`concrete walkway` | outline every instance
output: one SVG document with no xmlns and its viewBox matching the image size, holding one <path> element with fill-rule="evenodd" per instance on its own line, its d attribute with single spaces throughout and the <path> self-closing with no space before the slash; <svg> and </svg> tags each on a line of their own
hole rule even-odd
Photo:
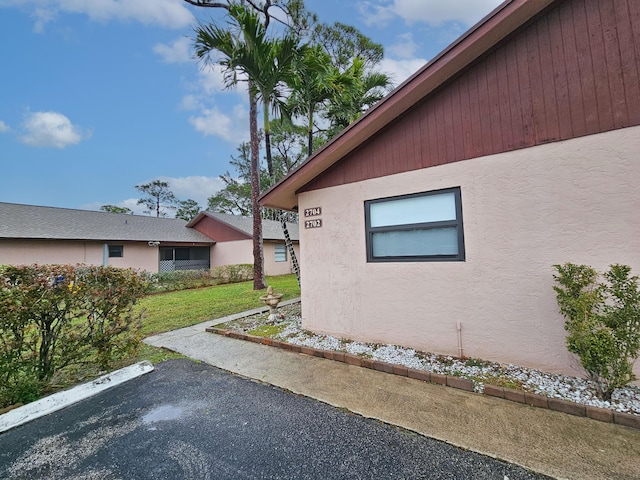
<svg viewBox="0 0 640 480">
<path fill-rule="evenodd" d="M 169 349 L 225 370 L 331 404 L 364 416 L 403 427 L 427 436 L 526 467 L 532 470 L 558 478 L 581 479 L 640 479 L 640 430 L 532 407 L 512 402 L 337 362 L 205 332 L 205 328 L 229 321 L 229 317 L 146 338 L 144 343 Z"/>
</svg>

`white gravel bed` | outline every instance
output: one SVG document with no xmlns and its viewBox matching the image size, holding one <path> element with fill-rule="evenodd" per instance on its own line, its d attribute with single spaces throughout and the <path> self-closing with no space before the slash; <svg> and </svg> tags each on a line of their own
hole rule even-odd
<svg viewBox="0 0 640 480">
<path fill-rule="evenodd" d="M 640 387 L 630 386 L 617 390 L 613 393 L 611 401 L 604 401 L 597 398 L 593 384 L 585 379 L 550 373 L 509 364 L 496 363 L 473 359 L 462 360 L 454 357 L 418 352 L 413 349 L 392 345 L 369 344 L 341 339 L 326 335 L 317 335 L 302 329 L 299 304 L 280 308 L 286 318 L 274 325 L 280 332 L 270 337 L 293 344 L 325 350 L 341 351 L 393 364 L 403 365 L 409 368 L 472 379 L 476 392 L 483 393 L 485 382 L 521 389 L 534 393 L 587 405 L 640 415 Z M 266 324 L 266 315 L 255 315 L 220 326 L 231 330 L 252 331 Z"/>
</svg>

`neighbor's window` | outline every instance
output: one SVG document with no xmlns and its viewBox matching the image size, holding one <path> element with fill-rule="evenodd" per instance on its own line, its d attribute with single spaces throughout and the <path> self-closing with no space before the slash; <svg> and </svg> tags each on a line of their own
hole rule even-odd
<svg viewBox="0 0 640 480">
<path fill-rule="evenodd" d="M 287 256 L 286 245 L 284 244 L 275 244 L 275 262 L 283 262 L 287 261 Z"/>
<path fill-rule="evenodd" d="M 449 189 L 375 200 L 365 201 L 365 209 L 367 261 L 373 262 L 420 261 L 461 261 L 465 260 L 460 187 Z"/>
<path fill-rule="evenodd" d="M 122 258 L 123 256 L 123 245 L 109 245 L 108 248 L 108 254 L 109 258 Z"/>
</svg>

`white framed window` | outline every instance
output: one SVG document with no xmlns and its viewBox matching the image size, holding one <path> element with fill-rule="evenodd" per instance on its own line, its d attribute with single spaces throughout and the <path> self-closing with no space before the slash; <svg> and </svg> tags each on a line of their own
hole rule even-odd
<svg viewBox="0 0 640 480">
<path fill-rule="evenodd" d="M 465 257 L 460 187 L 441 190 L 365 201 L 365 213 L 367 262 L 428 261 L 464 261 Z"/>
<path fill-rule="evenodd" d="M 284 244 L 275 244 L 275 262 L 286 262 L 287 260 L 287 254 L 286 245 Z"/>
<path fill-rule="evenodd" d="M 109 258 L 122 258 L 123 256 L 123 245 L 108 245 L 108 254 Z"/>
</svg>

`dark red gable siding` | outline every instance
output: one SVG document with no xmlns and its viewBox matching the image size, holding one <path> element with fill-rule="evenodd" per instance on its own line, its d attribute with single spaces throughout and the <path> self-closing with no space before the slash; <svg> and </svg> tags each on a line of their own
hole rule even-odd
<svg viewBox="0 0 640 480">
<path fill-rule="evenodd" d="M 217 242 L 223 242 L 230 241 L 251 239 L 251 236 L 233 228 L 218 220 L 205 215 L 201 220 L 191 227 Z"/>
<path fill-rule="evenodd" d="M 519 149 L 640 124 L 640 0 L 564 0 L 540 15 L 458 76 L 300 190 L 307 191 Z"/>
</svg>

